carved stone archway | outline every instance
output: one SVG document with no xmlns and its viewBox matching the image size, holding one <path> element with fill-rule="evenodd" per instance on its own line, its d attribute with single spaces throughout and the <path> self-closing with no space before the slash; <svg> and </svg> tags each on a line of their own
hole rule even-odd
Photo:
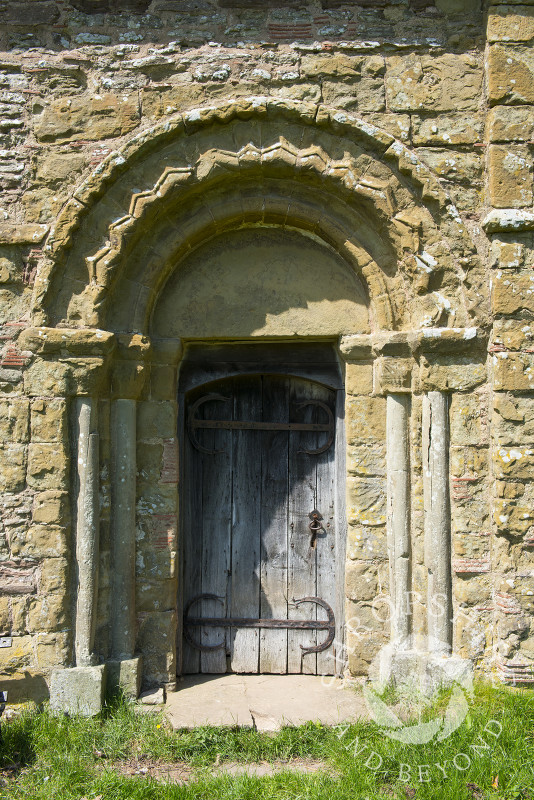
<svg viewBox="0 0 534 800">
<path fill-rule="evenodd" d="M 428 549 L 429 599 L 444 590 L 450 600 L 450 526 L 446 485 L 447 391 L 470 388 L 474 373 L 484 381 L 484 337 L 486 292 L 476 250 L 465 225 L 437 178 L 408 150 L 388 134 L 344 112 L 304 102 L 251 98 L 187 112 L 138 135 L 120 150 L 110 155 L 72 196 L 50 234 L 34 289 L 33 326 L 21 335 L 21 345 L 65 372 L 65 393 L 77 397 L 77 453 L 91 444 L 91 459 L 80 459 L 76 524 L 78 569 L 77 666 L 94 659 L 98 555 L 96 514 L 83 514 L 98 493 L 97 433 L 109 451 L 111 599 L 109 609 L 110 645 L 96 647 L 118 677 L 140 668 L 134 658 L 135 640 L 144 657 L 147 681 L 173 681 L 173 645 L 176 620 L 169 598 L 176 594 L 177 525 L 172 522 L 177 479 L 177 432 L 152 422 L 163 459 L 157 480 L 162 512 L 148 513 L 136 494 L 135 443 L 141 436 L 137 421 L 151 403 L 161 403 L 173 415 L 182 341 L 154 336 L 153 315 L 159 297 L 190 254 L 215 237 L 245 227 L 273 227 L 305 234 L 336 254 L 357 278 L 369 307 L 369 328 L 361 332 L 337 330 L 339 353 L 346 363 L 347 421 L 377 434 L 364 442 L 366 450 L 387 449 L 387 467 L 377 469 L 373 486 L 356 465 L 360 444 L 348 440 L 349 527 L 364 529 L 368 523 L 387 534 L 389 596 L 393 597 L 392 640 L 403 649 L 414 649 L 413 611 L 402 599 L 411 592 L 410 517 L 413 463 L 422 456 L 419 442 L 410 444 L 410 395 L 417 395 L 427 445 L 424 466 L 436 479 L 422 488 Z M 166 543 L 165 619 L 141 609 L 136 622 L 135 524 L 144 537 Z M 422 604 L 419 611 L 434 652 L 451 648 L 450 616 L 437 622 Z M 359 654 L 349 662 L 354 672 L 366 671 Z M 385 630 L 371 632 L 375 645 L 387 639 Z M 110 418 L 99 412 L 99 398 L 109 405 Z M 165 629 L 158 641 L 150 626 Z M 369 565 L 382 578 L 380 564 Z M 389 499 L 383 510 L 380 495 Z M 375 414 L 377 425 L 366 425 Z"/>
</svg>

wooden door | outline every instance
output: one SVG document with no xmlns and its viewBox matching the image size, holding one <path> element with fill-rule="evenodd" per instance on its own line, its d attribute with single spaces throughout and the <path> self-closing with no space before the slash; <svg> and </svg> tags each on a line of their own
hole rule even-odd
<svg viewBox="0 0 534 800">
<path fill-rule="evenodd" d="M 182 654 L 182 673 L 242 672 L 332 674 L 335 670 L 335 641 L 322 649 L 334 626 L 327 627 L 328 609 L 336 610 L 335 451 L 336 392 L 322 384 L 300 378 L 274 375 L 244 375 L 216 381 L 191 391 L 186 395 L 183 482 L 182 488 L 184 640 Z M 305 629 L 291 625 L 291 621 L 305 622 Z M 316 598 L 297 605 L 301 598 Z M 233 620 L 223 625 L 216 621 Z"/>
</svg>

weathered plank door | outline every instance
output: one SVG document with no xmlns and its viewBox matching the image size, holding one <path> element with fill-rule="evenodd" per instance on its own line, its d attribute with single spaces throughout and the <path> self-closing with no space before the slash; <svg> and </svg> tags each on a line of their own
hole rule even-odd
<svg viewBox="0 0 534 800">
<path fill-rule="evenodd" d="M 186 624 L 181 661 L 183 673 L 289 673 L 334 674 L 336 642 L 320 652 L 305 652 L 324 643 L 330 632 L 324 628 L 268 627 L 249 625 L 214 625 L 213 619 L 238 620 L 327 620 L 324 607 L 311 601 L 296 605 L 294 601 L 307 597 L 316 598 L 336 609 L 335 391 L 314 381 L 276 375 L 242 375 L 213 382 L 191 391 L 186 395 L 183 484 L 183 603 L 187 619 L 211 619 L 213 624 Z"/>
</svg>

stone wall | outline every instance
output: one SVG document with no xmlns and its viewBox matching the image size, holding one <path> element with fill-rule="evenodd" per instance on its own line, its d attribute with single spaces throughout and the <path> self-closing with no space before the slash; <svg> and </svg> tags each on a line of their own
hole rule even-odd
<svg viewBox="0 0 534 800">
<path fill-rule="evenodd" d="M 412 630 L 421 648 L 428 631 L 428 548 L 425 537 L 423 406 L 428 392 L 446 392 L 449 399 L 451 554 L 454 652 L 506 681 L 531 679 L 534 661 L 532 468 L 534 196 L 532 183 L 534 8 L 531 4 L 404 0 L 316 1 L 155 0 L 108 3 L 103 0 L 30 0 L 0 7 L 0 495 L 0 636 L 11 637 L 11 646 L 0 649 L 2 677 L 13 696 L 45 697 L 51 668 L 75 664 L 79 589 L 79 436 L 73 419 L 81 397 L 91 405 L 92 432 L 98 431 L 99 518 L 92 657 L 102 661 L 142 652 L 146 684 L 172 683 L 175 672 L 176 593 L 179 570 L 176 390 L 181 347 L 153 324 L 157 298 L 178 261 L 212 228 L 220 233 L 239 225 L 243 209 L 267 224 L 310 229 L 354 267 L 369 295 L 370 331 L 339 330 L 347 394 L 347 585 L 348 663 L 353 674 L 365 674 L 374 655 L 390 635 L 390 624 L 373 613 L 373 600 L 390 595 L 391 549 L 388 545 L 387 395 L 409 395 L 410 506 Z M 124 544 L 135 559 L 135 581 L 119 581 L 117 465 L 124 456 L 113 438 L 114 420 L 126 423 L 133 407 L 137 436 L 135 544 Z M 120 641 L 117 589 L 135 614 L 126 626 L 132 652 Z M 237 173 L 244 182 L 242 197 L 232 182 Z M 308 335 L 323 335 L 311 320 Z M 223 328 L 211 338 L 232 336 Z"/>
</svg>

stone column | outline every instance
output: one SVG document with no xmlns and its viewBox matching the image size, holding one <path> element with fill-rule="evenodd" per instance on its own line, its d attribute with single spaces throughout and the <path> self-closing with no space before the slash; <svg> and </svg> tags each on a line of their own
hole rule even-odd
<svg viewBox="0 0 534 800">
<path fill-rule="evenodd" d="M 75 658 L 76 666 L 92 666 L 95 662 L 94 651 L 94 640 L 96 617 L 96 605 L 98 585 L 99 531 L 99 435 L 94 429 L 94 400 L 83 397 L 75 400 L 75 418 L 77 441 L 77 495 L 76 518 L 76 546 L 77 588 L 75 630 Z"/>
<path fill-rule="evenodd" d="M 410 551 L 410 468 L 408 423 L 409 419 L 410 396 L 406 394 L 388 394 L 387 399 L 387 532 L 390 568 L 391 617 L 391 642 L 398 649 L 410 648 L 411 616 L 410 590 L 411 586 Z"/>
<path fill-rule="evenodd" d="M 107 683 L 111 692 L 121 690 L 125 695 L 136 698 L 139 692 L 141 681 L 142 661 L 140 656 L 135 654 L 136 630 L 135 595 L 136 525 L 136 497 L 137 399 L 141 393 L 146 376 L 145 363 L 150 350 L 150 342 L 145 337 L 136 334 L 117 336 L 117 349 L 112 371 L 111 388 L 110 438 L 111 450 L 111 520 L 112 590 L 111 625 L 111 657 L 107 662 Z"/>
<path fill-rule="evenodd" d="M 423 429 L 422 433 L 425 548 L 425 558 L 428 571 L 428 651 L 438 654 L 450 654 L 452 645 L 452 586 L 450 542 L 451 538 L 449 484 L 449 450 L 448 395 L 441 391 L 430 391 L 423 397 Z"/>
<path fill-rule="evenodd" d="M 112 655 L 114 659 L 132 659 L 135 646 L 135 540 L 136 464 L 136 401 L 132 399 L 117 399 L 111 402 L 111 442 L 112 554 L 113 579 L 112 584 Z"/>
</svg>

